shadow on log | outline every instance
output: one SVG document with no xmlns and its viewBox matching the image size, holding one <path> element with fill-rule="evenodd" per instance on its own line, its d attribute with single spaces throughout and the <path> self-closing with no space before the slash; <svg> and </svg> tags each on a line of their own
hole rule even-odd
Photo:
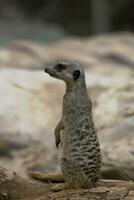
<svg viewBox="0 0 134 200">
<path fill-rule="evenodd" d="M 54 184 L 48 183 L 49 184 L 35 182 L 31 182 L 21 177 L 14 172 L 15 173 L 12 173 L 7 170 L 3 168 L 0 168 L 0 200 L 32 200 L 47 200 L 51 199 L 58 200 L 87 200 L 87 199 L 91 200 L 95 199 L 100 200 L 104 199 L 107 200 L 133 200 L 134 198 L 134 182 L 130 181 L 124 181 L 104 180 L 100 180 L 97 184 L 95 188 L 85 189 L 71 189 L 65 190 L 58 192 L 52 192 L 51 189 Z"/>
</svg>

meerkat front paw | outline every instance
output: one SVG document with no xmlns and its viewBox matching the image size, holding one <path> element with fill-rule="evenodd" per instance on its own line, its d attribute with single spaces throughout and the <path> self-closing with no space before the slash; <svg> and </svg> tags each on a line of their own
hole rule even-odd
<svg viewBox="0 0 134 200">
<path fill-rule="evenodd" d="M 61 131 L 65 128 L 64 127 L 62 119 L 57 125 L 55 129 L 55 142 L 57 149 L 59 145 L 61 142 L 61 134 L 60 136 Z"/>
<path fill-rule="evenodd" d="M 59 135 L 55 137 L 55 142 L 57 149 L 58 147 L 61 142 L 60 135 Z"/>
</svg>

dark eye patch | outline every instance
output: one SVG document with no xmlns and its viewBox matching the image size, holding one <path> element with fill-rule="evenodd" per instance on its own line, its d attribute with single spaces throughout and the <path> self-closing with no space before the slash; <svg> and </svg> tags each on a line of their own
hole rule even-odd
<svg viewBox="0 0 134 200">
<path fill-rule="evenodd" d="M 60 63 L 56 65 L 56 67 L 59 72 L 66 69 L 66 65 L 62 63 Z"/>
</svg>

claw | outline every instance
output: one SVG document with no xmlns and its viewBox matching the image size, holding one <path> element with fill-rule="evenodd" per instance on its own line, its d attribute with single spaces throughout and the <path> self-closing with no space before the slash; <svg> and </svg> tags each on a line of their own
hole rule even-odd
<svg viewBox="0 0 134 200">
<path fill-rule="evenodd" d="M 56 148 L 58 148 L 59 143 L 56 143 Z"/>
<path fill-rule="evenodd" d="M 60 140 L 59 140 L 57 141 L 56 142 L 56 146 L 58 149 L 59 143 L 60 145 Z"/>
<path fill-rule="evenodd" d="M 60 143 L 61 142 L 60 137 L 56 137 L 58 138 L 55 138 L 55 142 L 57 149 Z"/>
</svg>

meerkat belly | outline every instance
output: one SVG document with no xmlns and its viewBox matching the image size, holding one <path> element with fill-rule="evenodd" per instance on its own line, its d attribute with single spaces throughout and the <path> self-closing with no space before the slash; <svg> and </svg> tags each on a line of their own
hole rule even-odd
<svg viewBox="0 0 134 200">
<path fill-rule="evenodd" d="M 82 187 L 86 187 L 93 184 L 94 183 L 97 176 L 97 171 L 99 171 L 99 160 L 98 162 L 99 154 L 99 149 L 97 153 L 96 146 L 96 140 L 95 138 L 93 143 L 93 139 L 89 134 L 89 132 L 84 132 L 79 134 L 78 130 L 74 131 L 73 129 L 73 134 L 69 129 L 63 134 L 65 134 L 63 138 L 63 151 L 62 155 L 61 164 L 62 170 L 65 177 L 66 181 L 73 185 L 79 186 Z"/>
</svg>

